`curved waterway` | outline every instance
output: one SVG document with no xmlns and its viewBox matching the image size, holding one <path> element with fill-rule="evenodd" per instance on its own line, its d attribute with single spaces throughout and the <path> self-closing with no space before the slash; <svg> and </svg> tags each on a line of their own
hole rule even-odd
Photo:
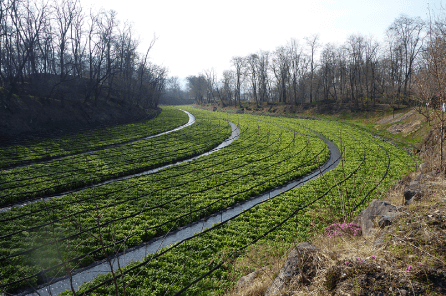
<svg viewBox="0 0 446 296">
<path fill-rule="evenodd" d="M 255 206 L 271 198 L 273 198 L 287 191 L 303 185 L 309 181 L 324 174 L 329 171 L 337 167 L 341 159 L 341 154 L 338 148 L 334 143 L 319 135 L 318 137 L 323 140 L 330 150 L 330 157 L 328 161 L 318 169 L 300 178 L 283 185 L 247 200 L 234 205 L 224 210 L 199 220 L 161 237 L 157 238 L 133 248 L 129 249 L 112 259 L 112 265 L 114 270 L 124 267 L 133 261 L 144 259 L 147 255 L 152 254 L 160 249 L 187 239 L 207 228 L 211 228 L 213 224 L 230 220 L 245 210 Z M 82 269 L 72 276 L 72 283 L 69 278 L 57 279 L 57 282 L 47 283 L 44 287 L 37 290 L 37 293 L 25 294 L 28 295 L 56 295 L 67 290 L 71 290 L 71 284 L 76 292 L 81 284 L 92 281 L 96 277 L 110 272 L 110 264 L 104 260 L 95 263 L 88 267 Z M 226 146 L 230 144 L 226 142 Z"/>
<path fill-rule="evenodd" d="M 5 167 L 1 170 L 6 170 L 16 168 L 26 167 L 31 165 L 38 164 L 50 161 L 57 160 L 72 156 L 79 155 L 91 154 L 92 153 L 110 148 L 113 148 L 130 144 L 140 141 L 149 139 L 157 137 L 168 134 L 172 132 L 180 130 L 186 127 L 191 125 L 195 122 L 195 118 L 190 112 L 180 109 L 178 109 L 184 112 L 188 115 L 189 119 L 187 123 L 174 129 L 170 130 L 157 134 L 143 137 L 128 141 L 120 143 L 103 146 L 99 148 L 94 149 L 76 153 L 72 153 L 43 159 L 33 161 L 15 166 Z"/>
<path fill-rule="evenodd" d="M 35 200 L 18 203 L 4 208 L 0 208 L 0 212 L 6 212 L 15 207 L 21 207 L 35 203 L 50 200 L 57 197 L 60 197 L 83 190 L 100 186 L 110 183 L 123 180 L 129 179 L 138 176 L 142 175 L 151 174 L 163 169 L 176 165 L 192 161 L 201 157 L 215 152 L 231 144 L 235 140 L 239 138 L 240 134 L 239 128 L 233 122 L 227 122 L 230 124 L 232 131 L 231 136 L 218 145 L 217 147 L 210 150 L 197 156 L 171 164 L 163 166 L 153 169 L 134 174 L 124 176 L 117 178 L 111 179 L 103 182 L 88 186 L 83 187 L 68 191 L 62 193 L 41 198 Z M 189 112 L 185 111 L 193 120 L 191 124 L 195 121 L 195 117 Z M 165 134 L 169 133 L 175 130 L 172 130 L 162 133 Z M 157 135 L 148 137 L 146 138 L 155 137 L 162 134 Z M 179 130 L 180 128 L 175 129 Z"/>
</svg>

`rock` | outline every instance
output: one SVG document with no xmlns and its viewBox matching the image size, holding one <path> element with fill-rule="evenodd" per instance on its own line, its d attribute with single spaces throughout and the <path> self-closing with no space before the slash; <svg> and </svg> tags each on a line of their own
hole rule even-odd
<svg viewBox="0 0 446 296">
<path fill-rule="evenodd" d="M 404 194 L 405 200 L 409 200 L 411 199 L 420 192 L 420 190 L 418 184 L 408 185 L 404 190 Z"/>
<path fill-rule="evenodd" d="M 275 279 L 265 292 L 265 296 L 281 295 L 281 291 L 291 278 L 298 274 L 298 281 L 302 283 L 310 283 L 312 278 L 316 275 L 315 260 L 319 260 L 316 254 L 319 250 L 314 246 L 308 242 L 304 242 L 299 244 L 289 253 L 284 265 Z"/>
<path fill-rule="evenodd" d="M 417 200 L 423 195 L 423 191 L 420 188 L 419 184 L 416 182 L 412 182 L 411 185 L 405 187 L 404 192 L 405 204 L 407 205 L 412 203 Z"/>
<path fill-rule="evenodd" d="M 373 227 L 374 227 L 374 222 L 377 221 L 379 227 L 381 222 L 382 227 L 389 225 L 397 216 L 398 207 L 395 206 L 383 201 L 377 200 L 373 200 L 368 207 L 361 214 L 361 224 L 362 232 L 364 236 L 369 236 Z"/>
<path fill-rule="evenodd" d="M 380 228 L 385 228 L 383 227 L 390 226 L 392 222 L 393 221 L 397 219 L 398 213 L 396 212 L 392 212 L 384 215 L 379 218 L 377 223 Z"/>
<path fill-rule="evenodd" d="M 263 272 L 265 271 L 266 267 L 262 267 L 262 268 L 251 273 L 245 276 L 241 277 L 237 283 L 236 287 L 239 291 L 239 289 L 244 289 L 247 287 L 248 287 L 253 284 L 254 280 Z"/>
</svg>

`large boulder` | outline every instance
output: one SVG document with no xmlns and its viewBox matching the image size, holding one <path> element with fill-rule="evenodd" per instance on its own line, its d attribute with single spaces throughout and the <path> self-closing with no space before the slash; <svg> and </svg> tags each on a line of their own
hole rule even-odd
<svg viewBox="0 0 446 296">
<path fill-rule="evenodd" d="M 265 296 L 281 295 L 283 289 L 293 277 L 297 276 L 296 281 L 303 284 L 309 284 L 316 274 L 316 269 L 317 263 L 315 262 L 320 260 L 317 254 L 319 250 L 314 246 L 308 242 L 304 242 L 299 244 L 289 253 L 284 265 L 277 276 L 269 287 L 265 293 Z"/>
<path fill-rule="evenodd" d="M 376 226 L 383 227 L 390 225 L 392 221 L 396 219 L 399 214 L 398 210 L 400 207 L 395 206 L 383 201 L 379 200 L 373 200 L 370 204 L 360 215 L 360 221 L 363 235 L 368 236 L 372 234 L 372 228 Z"/>
</svg>

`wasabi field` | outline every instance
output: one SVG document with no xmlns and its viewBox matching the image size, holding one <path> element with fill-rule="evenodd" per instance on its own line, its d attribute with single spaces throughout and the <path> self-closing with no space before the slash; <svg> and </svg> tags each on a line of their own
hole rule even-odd
<svg viewBox="0 0 446 296">
<path fill-rule="evenodd" d="M 0 290 L 3 294 L 70 295 L 220 295 L 229 288 L 233 262 L 251 246 L 259 243 L 282 244 L 305 241 L 321 232 L 328 223 L 351 220 L 373 200 L 381 197 L 396 181 L 417 167 L 417 161 L 407 150 L 358 126 L 341 121 L 214 112 L 182 106 L 178 108 L 167 107 L 154 119 L 69 136 L 0 147 Z M 195 227 L 186 236 L 189 227 Z"/>
</svg>

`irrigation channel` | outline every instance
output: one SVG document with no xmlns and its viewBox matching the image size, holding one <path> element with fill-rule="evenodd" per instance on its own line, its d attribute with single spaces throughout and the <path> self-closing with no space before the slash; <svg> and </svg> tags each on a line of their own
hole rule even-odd
<svg viewBox="0 0 446 296">
<path fill-rule="evenodd" d="M 70 190 L 56 195 L 51 195 L 49 196 L 17 203 L 6 207 L 0 208 L 0 213 L 8 211 L 15 207 L 22 207 L 34 203 L 38 202 L 47 201 L 54 198 L 63 196 L 68 194 L 73 193 L 90 188 L 104 185 L 113 182 L 128 179 L 137 176 L 146 174 L 150 174 L 162 169 L 181 163 L 191 161 L 202 156 L 207 155 L 213 152 L 221 149 L 232 143 L 239 134 L 238 129 L 234 123 L 230 123 L 232 128 L 233 135 L 223 142 L 217 147 L 210 151 L 189 159 L 172 164 L 159 167 L 155 169 L 149 170 L 135 174 L 125 176 L 109 180 L 89 186 L 80 187 L 74 190 Z M 195 123 L 196 120 L 194 115 L 187 111 L 180 109 L 182 111 L 186 113 L 189 117 L 189 119 L 187 123 L 174 129 L 163 132 L 158 134 L 147 136 L 134 140 L 112 145 L 110 145 L 96 149 L 91 150 L 76 154 L 76 155 L 80 155 L 89 154 L 112 147 L 116 147 L 125 145 L 140 141 L 158 137 L 180 130 Z M 38 163 L 45 162 L 43 161 L 39 162 L 36 162 L 25 165 L 17 166 L 18 167 L 23 167 Z M 67 155 L 66 155 L 53 159 L 61 159 L 68 156 Z M 71 156 L 75 154 L 73 154 L 68 155 Z M 236 132 L 233 130 L 237 130 Z"/>
<path fill-rule="evenodd" d="M 114 148 L 134 143 L 139 141 L 146 140 L 162 136 L 173 132 L 178 131 L 195 123 L 195 118 L 190 112 L 180 109 L 179 109 L 187 114 L 189 118 L 187 123 L 173 129 L 160 133 L 152 135 L 142 137 L 128 141 L 123 142 L 115 144 L 107 145 L 98 148 L 76 153 L 71 153 L 58 156 L 45 158 L 32 161 L 22 164 L 4 167 L 1 169 L 5 170 L 9 169 L 14 168 L 26 167 L 31 165 L 38 164 L 46 162 L 50 160 L 59 160 L 70 156 L 92 154 L 92 153 L 111 148 Z"/>
<path fill-rule="evenodd" d="M 154 239 L 127 250 L 112 259 L 113 270 L 124 267 L 133 261 L 144 259 L 147 255 L 152 254 L 162 248 L 179 243 L 208 228 L 211 228 L 213 224 L 228 221 L 239 215 L 245 210 L 253 207 L 267 200 L 275 197 L 287 191 L 303 185 L 309 181 L 324 174 L 337 167 L 341 159 L 341 154 L 338 148 L 334 143 L 319 135 L 318 137 L 327 145 L 330 150 L 330 159 L 318 169 L 304 176 L 256 196 L 246 201 L 238 203 L 224 210 L 194 222 L 168 234 Z M 72 279 L 64 278 L 56 282 L 48 283 L 36 291 L 38 292 L 25 295 L 56 295 L 64 291 L 71 289 L 71 284 L 76 291 L 83 283 L 91 281 L 96 277 L 110 272 L 110 266 L 108 262 L 104 260 L 92 264 L 88 267 L 78 270 L 77 273 L 72 275 Z M 232 137 L 213 150 L 199 156 L 178 163 L 186 162 L 211 153 L 223 148 L 232 143 L 239 136 L 239 131 L 236 125 L 231 122 L 232 132 Z M 147 174 L 151 172 L 143 172 Z"/>
</svg>

